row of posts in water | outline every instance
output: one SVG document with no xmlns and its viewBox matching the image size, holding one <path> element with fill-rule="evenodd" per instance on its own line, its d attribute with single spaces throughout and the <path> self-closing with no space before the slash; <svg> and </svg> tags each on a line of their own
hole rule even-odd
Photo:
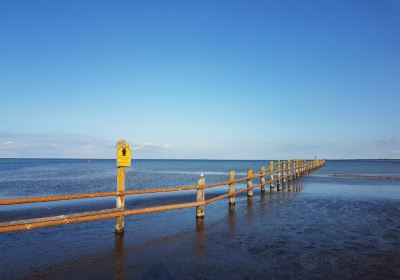
<svg viewBox="0 0 400 280">
<path fill-rule="evenodd" d="M 265 192 L 266 184 L 267 186 L 266 178 L 269 177 L 270 192 L 274 191 L 276 184 L 277 191 L 280 191 L 280 187 L 281 183 L 285 188 L 286 181 L 294 180 L 312 171 L 325 165 L 325 160 L 317 159 L 312 161 L 298 160 L 290 160 L 284 161 L 278 160 L 276 164 L 276 171 L 274 168 L 274 161 L 270 161 L 269 166 L 269 170 L 268 174 L 265 166 L 261 167 L 259 174 L 260 182 L 260 186 L 261 192 Z M 229 173 L 229 205 L 235 205 L 235 171 L 231 170 Z M 202 175 L 197 184 L 197 201 L 205 201 L 205 179 Z M 252 184 L 254 178 L 252 169 L 247 169 L 247 197 L 253 197 L 253 188 L 258 187 Z M 204 218 L 204 206 L 196 206 L 196 218 Z"/>
</svg>

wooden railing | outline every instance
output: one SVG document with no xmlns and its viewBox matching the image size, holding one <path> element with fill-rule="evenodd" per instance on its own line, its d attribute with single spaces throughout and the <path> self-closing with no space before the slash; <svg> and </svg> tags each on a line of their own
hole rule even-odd
<svg viewBox="0 0 400 280">
<path fill-rule="evenodd" d="M 123 232 L 124 228 L 124 224 L 123 217 L 128 216 L 180 209 L 196 207 L 196 218 L 200 219 L 204 218 L 206 205 L 210 204 L 223 199 L 229 198 L 229 204 L 234 205 L 236 195 L 246 192 L 249 197 L 253 196 L 253 189 L 260 188 L 264 193 L 267 183 L 267 179 L 270 186 L 270 191 L 274 191 L 276 185 L 277 191 L 288 180 L 294 180 L 299 177 L 325 165 L 325 161 L 317 159 L 307 161 L 303 160 L 281 161 L 276 162 L 270 161 L 268 173 L 266 167 L 262 166 L 259 172 L 253 173 L 253 169 L 248 169 L 246 177 L 239 178 L 235 178 L 235 172 L 230 170 L 228 181 L 218 182 L 211 184 L 206 184 L 203 176 L 197 181 L 197 185 L 168 188 L 142 189 L 140 190 L 127 190 L 112 192 L 102 192 L 32 197 L 5 199 L 0 199 L 0 205 L 11 205 L 32 203 L 36 203 L 105 197 L 116 197 L 117 201 L 117 208 L 49 217 L 14 221 L 0 223 L 0 233 L 26 230 L 82 222 L 86 222 L 113 218 L 117 219 L 116 228 L 117 233 Z M 164 205 L 150 207 L 137 209 L 130 209 L 126 210 L 123 204 L 125 196 L 169 192 L 191 191 L 189 190 L 196 190 L 196 201 L 192 202 Z M 209 199 L 205 197 L 206 189 L 218 187 L 221 186 L 229 186 L 229 192 Z M 236 190 L 235 183 L 247 182 L 246 188 Z M 260 184 L 253 184 L 253 179 L 259 179 Z M 122 178 L 125 179 L 125 173 Z"/>
</svg>

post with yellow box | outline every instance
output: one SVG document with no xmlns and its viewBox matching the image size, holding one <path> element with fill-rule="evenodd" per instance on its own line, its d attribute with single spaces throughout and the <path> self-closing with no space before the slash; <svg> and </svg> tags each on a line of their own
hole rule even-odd
<svg viewBox="0 0 400 280">
<path fill-rule="evenodd" d="M 124 210 L 125 200 L 124 192 L 125 190 L 125 167 L 131 167 L 131 149 L 129 144 L 127 144 L 125 140 L 122 139 L 117 142 L 116 146 L 117 150 L 117 157 L 116 161 L 117 165 L 117 191 L 116 204 L 116 208 L 122 211 Z M 124 234 L 124 216 L 122 215 L 116 218 L 115 231 L 116 234 Z"/>
</svg>

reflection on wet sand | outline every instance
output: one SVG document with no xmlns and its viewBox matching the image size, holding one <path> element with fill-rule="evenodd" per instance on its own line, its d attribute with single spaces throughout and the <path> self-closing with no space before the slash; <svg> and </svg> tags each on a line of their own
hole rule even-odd
<svg viewBox="0 0 400 280">
<path fill-rule="evenodd" d="M 229 205 L 228 212 L 228 217 L 229 233 L 232 234 L 234 233 L 235 229 L 236 224 L 235 226 L 236 216 L 235 218 L 236 213 L 236 209 L 234 205 Z"/>
<path fill-rule="evenodd" d="M 124 234 L 115 234 L 115 259 L 114 257 L 115 265 L 115 279 L 120 280 L 125 279 L 124 274 Z"/>
<path fill-rule="evenodd" d="M 196 246 L 197 250 L 196 251 L 196 255 L 199 257 L 203 257 L 205 254 L 205 225 L 204 218 L 197 218 L 196 221 Z"/>
<path fill-rule="evenodd" d="M 296 180 L 294 184 L 294 188 L 295 192 L 300 192 L 301 190 L 301 188 L 298 181 Z"/>
<path fill-rule="evenodd" d="M 253 216 L 254 218 L 253 211 L 254 210 L 253 203 L 253 197 L 249 197 L 248 195 L 247 200 L 247 214 L 248 222 L 251 223 L 253 222 Z M 262 197 L 265 194 L 261 194 Z"/>
</svg>

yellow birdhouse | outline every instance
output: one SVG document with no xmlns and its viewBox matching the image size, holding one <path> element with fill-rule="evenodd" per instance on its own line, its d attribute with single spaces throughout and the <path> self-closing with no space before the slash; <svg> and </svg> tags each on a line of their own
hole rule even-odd
<svg viewBox="0 0 400 280">
<path fill-rule="evenodd" d="M 125 142 L 127 141 L 123 140 L 119 140 L 117 144 L 117 167 L 127 167 L 131 166 L 131 152 L 130 145 Z"/>
</svg>

